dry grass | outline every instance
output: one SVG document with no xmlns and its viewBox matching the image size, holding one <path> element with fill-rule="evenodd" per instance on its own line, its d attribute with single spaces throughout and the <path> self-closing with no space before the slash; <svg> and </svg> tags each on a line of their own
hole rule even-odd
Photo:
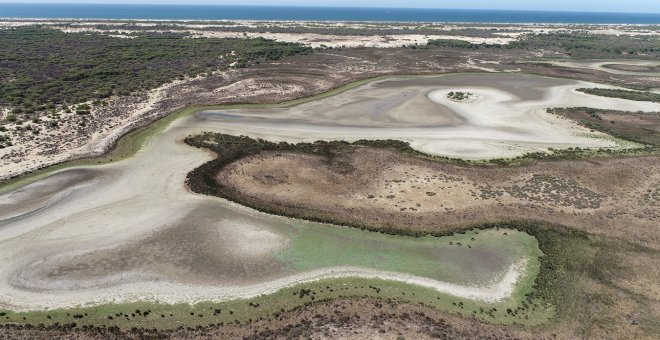
<svg viewBox="0 0 660 340">
<path fill-rule="evenodd" d="M 413 228 L 428 231 L 482 222 L 530 218 L 569 226 L 595 234 L 618 238 L 657 249 L 660 239 L 656 228 L 660 220 L 660 202 L 655 194 L 660 183 L 660 158 L 656 157 L 586 160 L 555 162 L 540 162 L 527 166 L 503 168 L 492 168 L 461 166 L 427 161 L 381 149 L 353 147 L 338 151 L 330 158 L 308 154 L 277 152 L 264 152 L 244 158 L 225 167 L 217 175 L 218 183 L 238 194 L 280 210 L 291 211 L 303 211 L 348 224 Z"/>
</svg>

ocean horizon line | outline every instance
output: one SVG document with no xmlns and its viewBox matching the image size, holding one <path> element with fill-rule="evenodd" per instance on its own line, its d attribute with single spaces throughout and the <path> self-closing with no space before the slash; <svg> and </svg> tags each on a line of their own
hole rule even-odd
<svg viewBox="0 0 660 340">
<path fill-rule="evenodd" d="M 431 8 L 363 7 L 328 6 L 277 6 L 198 4 L 119 4 L 97 3 L 18 3 L 0 2 L 0 17 L 7 19 L 43 19 L 152 20 L 257 20 L 290 21 L 387 22 L 488 23 L 515 24 L 531 23 L 546 24 L 634 24 L 647 25 L 660 24 L 660 13 L 559 11 L 529 10 L 453 9 Z"/>
<path fill-rule="evenodd" d="M 417 7 L 392 7 L 370 6 L 343 6 L 321 5 L 307 6 L 309 5 L 254 5 L 208 4 L 193 3 L 191 4 L 166 4 L 144 3 L 106 3 L 102 2 L 96 3 L 82 3 L 64 2 L 60 3 L 38 2 L 6 2 L 0 1 L 0 5 L 24 5 L 73 6 L 140 6 L 163 7 L 226 7 L 243 8 L 247 7 L 258 8 L 293 8 L 316 9 L 325 9 L 329 8 L 338 9 L 377 10 L 423 10 L 446 11 L 472 11 L 495 12 L 527 12 L 550 13 L 570 13 L 593 14 L 642 15 L 660 15 L 660 12 L 628 12 L 606 11 L 579 11 L 557 10 L 507 9 L 468 8 Z"/>
</svg>

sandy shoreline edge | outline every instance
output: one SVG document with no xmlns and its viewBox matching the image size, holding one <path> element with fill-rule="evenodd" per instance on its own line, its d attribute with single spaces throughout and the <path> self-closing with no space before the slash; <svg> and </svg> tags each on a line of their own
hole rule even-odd
<svg viewBox="0 0 660 340">
<path fill-rule="evenodd" d="M 527 259 L 522 259 L 510 266 L 499 281 L 493 281 L 488 286 L 468 286 L 450 283 L 407 274 L 347 266 L 318 269 L 260 284 L 222 287 L 179 284 L 168 281 L 160 281 L 123 284 L 115 287 L 63 294 L 59 293 L 45 297 L 41 294 L 35 295 L 31 291 L 32 299 L 2 294 L 0 306 L 5 306 L 19 312 L 38 310 L 46 310 L 108 304 L 117 304 L 135 302 L 152 302 L 169 304 L 211 302 L 218 302 L 247 299 L 271 294 L 296 285 L 328 279 L 354 278 L 375 279 L 398 282 L 432 289 L 442 294 L 491 303 L 499 302 L 508 298 L 512 295 L 520 278 L 524 275 Z M 151 291 L 151 293 L 131 293 L 136 291 Z"/>
</svg>

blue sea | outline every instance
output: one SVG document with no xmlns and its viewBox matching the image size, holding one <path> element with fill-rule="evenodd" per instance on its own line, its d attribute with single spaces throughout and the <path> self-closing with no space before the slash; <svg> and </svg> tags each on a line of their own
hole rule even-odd
<svg viewBox="0 0 660 340">
<path fill-rule="evenodd" d="M 148 19 L 171 20 L 285 20 L 372 21 L 425 22 L 463 22 L 512 23 L 541 23 L 632 24 L 660 24 L 660 13 L 620 13 L 525 11 L 491 10 L 423 9 L 375 8 L 306 7 L 240 6 L 202 5 L 157 5 L 93 4 L 60 4 L 0 3 L 0 18 L 64 18 L 87 19 Z"/>
</svg>

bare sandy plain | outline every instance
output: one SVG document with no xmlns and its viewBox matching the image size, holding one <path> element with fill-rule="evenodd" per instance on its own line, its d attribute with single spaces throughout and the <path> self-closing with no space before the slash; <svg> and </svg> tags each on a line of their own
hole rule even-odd
<svg viewBox="0 0 660 340">
<path fill-rule="evenodd" d="M 162 135 L 154 136 L 135 157 L 107 165 L 68 169 L 0 197 L 0 305 L 17 310 L 64 307 L 84 304 L 148 299 L 171 303 L 232 299 L 272 292 L 295 283 L 323 278 L 347 276 L 376 277 L 421 285 L 461 297 L 490 301 L 507 298 L 536 265 L 531 237 L 494 235 L 481 245 L 475 243 L 474 252 L 452 248 L 445 253 L 399 261 L 348 262 L 329 264 L 322 261 L 296 265 L 296 240 L 307 230 L 335 227 L 302 222 L 264 214 L 216 198 L 193 194 L 183 184 L 187 172 L 213 158 L 211 154 L 185 146 L 182 138 L 207 131 L 244 134 L 276 140 L 390 138 L 408 140 L 415 148 L 427 152 L 466 158 L 487 158 L 517 155 L 550 147 L 621 147 L 620 142 L 545 113 L 545 108 L 555 106 L 586 106 L 660 112 L 657 104 L 590 96 L 572 91 L 578 87 L 592 87 L 596 84 L 523 75 L 468 74 L 378 81 L 322 100 L 285 109 L 203 112 L 175 121 Z M 399 255 L 398 238 L 371 243 L 386 245 L 379 252 L 393 258 Z M 451 102 L 444 97 L 449 90 L 474 92 L 474 98 L 466 102 Z M 430 246 L 418 240 L 409 240 L 410 254 Z M 429 259 L 439 264 L 437 272 L 427 272 Z M 441 249 L 441 239 L 431 241 L 431 249 Z M 366 240 L 377 236 L 364 232 Z M 365 246 L 360 242 L 352 250 Z M 213 265 L 219 261 L 227 266 Z"/>
</svg>

